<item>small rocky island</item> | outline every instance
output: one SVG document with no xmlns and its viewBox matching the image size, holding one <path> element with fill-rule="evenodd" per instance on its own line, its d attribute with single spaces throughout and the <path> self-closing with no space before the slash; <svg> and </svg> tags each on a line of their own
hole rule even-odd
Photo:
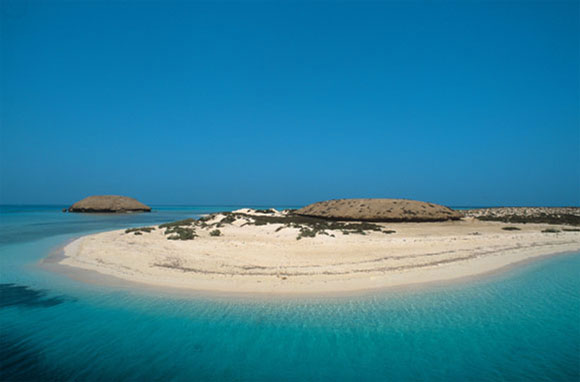
<svg viewBox="0 0 580 382">
<path fill-rule="evenodd" d="M 150 212 L 152 208 L 132 198 L 124 196 L 110 195 L 102 195 L 98 196 L 90 196 L 82 200 L 75 203 L 68 208 L 68 212 L 95 213 L 119 213 L 142 212 Z"/>
<path fill-rule="evenodd" d="M 319 202 L 311 204 L 296 211 L 296 214 L 300 215 L 332 220 L 364 221 L 377 222 L 428 222 L 452 220 L 458 220 L 464 215 L 447 207 L 431 203 L 419 201 L 403 199 L 374 199 L 366 198 L 364 199 L 341 199 Z"/>
</svg>

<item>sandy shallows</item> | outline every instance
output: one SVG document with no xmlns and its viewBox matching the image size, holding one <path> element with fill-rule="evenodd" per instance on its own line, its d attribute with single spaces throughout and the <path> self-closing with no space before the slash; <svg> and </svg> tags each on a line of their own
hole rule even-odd
<svg viewBox="0 0 580 382">
<path fill-rule="evenodd" d="M 119 230 L 82 237 L 66 246 L 61 264 L 93 271 L 130 281 L 158 286 L 222 292 L 267 293 L 317 293 L 354 291 L 456 279 L 490 272 L 512 264 L 544 255 L 580 250 L 580 231 L 562 231 L 563 227 L 534 224 L 509 224 L 520 229 L 511 231 L 503 230 L 508 224 L 495 222 L 482 222 L 472 219 L 434 223 L 400 223 L 380 224 L 386 230 L 397 231 L 393 233 L 370 231 L 365 234 L 345 234 L 340 230 L 331 231 L 327 234 L 297 239 L 300 230 L 279 224 L 245 225 L 242 219 L 219 228 L 222 236 L 210 236 L 214 227 L 196 228 L 197 237 L 193 240 L 168 240 L 162 228 L 136 234 Z M 557 229 L 558 233 L 540 232 L 546 228 Z"/>
</svg>

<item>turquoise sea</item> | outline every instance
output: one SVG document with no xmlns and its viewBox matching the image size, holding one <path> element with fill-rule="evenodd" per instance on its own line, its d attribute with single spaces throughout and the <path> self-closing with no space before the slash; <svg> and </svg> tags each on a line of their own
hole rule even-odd
<svg viewBox="0 0 580 382">
<path fill-rule="evenodd" d="M 534 262 L 477 281 L 410 290 L 393 290 L 345 297 L 261 298 L 172 294 L 128 287 L 97 285 L 76 281 L 38 266 L 39 261 L 71 238 L 88 233 L 175 220 L 214 211 L 236 209 L 231 206 L 199 207 L 159 207 L 151 214 L 119 215 L 94 215 L 62 214 L 60 206 L 3 206 L 0 210 L 0 381 L 476 381 L 580 381 L 580 254 L 561 255 Z"/>
</svg>

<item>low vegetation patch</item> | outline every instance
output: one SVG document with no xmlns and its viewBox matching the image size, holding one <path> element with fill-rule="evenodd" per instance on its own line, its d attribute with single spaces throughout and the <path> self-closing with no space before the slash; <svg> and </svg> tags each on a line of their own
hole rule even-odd
<svg viewBox="0 0 580 382">
<path fill-rule="evenodd" d="M 165 231 L 165 235 L 171 235 L 166 238 L 169 240 L 192 240 L 198 236 L 193 228 L 178 226 L 169 228 Z"/>
<path fill-rule="evenodd" d="M 520 228 L 512 226 L 505 226 L 507 227 L 502 227 L 502 230 L 511 231 L 517 231 L 521 230 Z"/>
<path fill-rule="evenodd" d="M 196 222 L 196 220 L 192 218 L 188 218 L 188 219 L 181 220 L 173 222 L 166 223 L 159 225 L 159 228 L 169 228 L 183 226 L 188 226 Z"/>
<path fill-rule="evenodd" d="M 308 227 L 300 227 L 300 232 L 296 238 L 296 240 L 299 240 L 303 238 L 310 238 L 315 237 L 318 233 L 319 232 L 315 230 Z"/>
<path fill-rule="evenodd" d="M 512 214 L 514 215 L 493 216 L 495 215 L 477 217 L 477 219 L 484 221 L 498 221 L 506 223 L 522 223 L 551 224 L 562 224 L 576 226 L 580 226 L 580 216 L 569 214 L 550 214 L 542 213 L 534 215 L 526 216 Z"/>
<path fill-rule="evenodd" d="M 316 237 L 318 235 L 329 235 L 328 231 L 340 231 L 344 234 L 356 234 L 365 235 L 369 231 L 392 233 L 388 231 L 383 231 L 383 227 L 377 224 L 365 222 L 356 223 L 352 222 L 347 222 L 333 221 L 311 217 L 292 215 L 280 219 L 285 220 L 280 223 L 284 226 L 277 228 L 278 231 L 284 228 L 296 228 L 300 231 L 296 239 Z M 260 222 L 256 225 L 261 225 L 265 222 Z"/>
<path fill-rule="evenodd" d="M 544 233 L 559 233 L 560 231 L 560 230 L 552 228 L 547 228 L 549 229 L 545 229 L 540 232 Z"/>
<path fill-rule="evenodd" d="M 580 228 L 564 228 L 561 230 L 568 232 L 580 232 Z"/>
<path fill-rule="evenodd" d="M 272 209 L 256 209 L 255 212 L 265 214 L 274 214 L 274 210 Z"/>
<path fill-rule="evenodd" d="M 134 233 L 134 235 L 142 235 L 142 231 L 143 232 L 149 233 L 156 229 L 153 227 L 139 227 L 135 228 L 130 228 L 125 230 L 126 235 L 127 234 L 130 233 Z"/>
<path fill-rule="evenodd" d="M 231 224 L 240 218 L 246 221 L 242 226 L 249 225 L 261 226 L 271 224 L 282 224 L 275 230 L 278 232 L 286 228 L 294 228 L 300 231 L 297 237 L 297 241 L 303 238 L 311 238 L 320 235 L 327 235 L 332 236 L 327 231 L 337 230 L 347 234 L 359 234 L 363 235 L 370 231 L 383 232 L 386 234 L 395 233 L 395 231 L 389 230 L 383 230 L 383 227 L 375 223 L 363 222 L 350 222 L 334 221 L 315 217 L 303 216 L 294 214 L 292 210 L 285 210 L 286 216 L 274 216 L 272 210 L 256 210 L 265 214 L 263 215 L 252 215 L 243 213 L 229 212 L 222 212 L 208 215 L 193 223 L 195 225 L 204 228 L 220 228 L 227 224 Z M 220 215 L 224 216 L 221 219 L 210 224 L 208 222 L 216 219 Z M 272 211 L 271 215 L 266 211 Z"/>
<path fill-rule="evenodd" d="M 368 222 L 347 222 L 330 220 L 314 217 L 295 215 L 292 210 L 285 210 L 286 216 L 275 216 L 273 210 L 255 210 L 263 215 L 254 215 L 237 212 L 223 212 L 211 214 L 200 218 L 199 220 L 187 219 L 160 225 L 159 228 L 166 228 L 165 235 L 173 234 L 167 239 L 178 240 L 190 240 L 198 236 L 195 231 L 197 228 L 211 230 L 208 235 L 216 237 L 222 235 L 220 228 L 233 223 L 241 219 L 245 221 L 241 226 L 249 225 L 262 226 L 272 224 L 282 225 L 274 230 L 278 232 L 287 228 L 299 229 L 296 239 L 311 238 L 321 235 L 335 236 L 327 231 L 339 231 L 346 235 L 351 234 L 365 235 L 372 231 L 388 234 L 397 233 L 393 230 L 384 229 L 381 225 Z"/>
<path fill-rule="evenodd" d="M 159 229 L 165 229 L 164 233 L 167 237 L 168 240 L 192 240 L 197 236 L 195 229 L 196 228 L 191 226 L 198 221 L 192 218 L 187 219 L 181 220 L 173 222 L 166 223 L 159 225 Z"/>
</svg>

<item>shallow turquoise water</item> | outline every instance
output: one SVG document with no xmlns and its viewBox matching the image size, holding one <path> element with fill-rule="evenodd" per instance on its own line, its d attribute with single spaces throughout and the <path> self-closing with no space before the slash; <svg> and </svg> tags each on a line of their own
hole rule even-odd
<svg viewBox="0 0 580 382">
<path fill-rule="evenodd" d="M 49 252 L 71 238 L 84 233 L 171 220 L 232 207 L 162 208 L 157 213 L 126 216 L 61 214 L 54 206 L 16 209 L 0 208 L 0 282 L 0 353 L 1 380 L 158 381 L 329 381 L 342 380 L 375 381 L 578 381 L 580 377 L 580 254 L 563 255 L 531 263 L 483 280 L 419 290 L 387 291 L 359 296 L 288 299 L 260 299 L 164 295 L 81 283 L 39 268 L 35 264 Z"/>
</svg>

